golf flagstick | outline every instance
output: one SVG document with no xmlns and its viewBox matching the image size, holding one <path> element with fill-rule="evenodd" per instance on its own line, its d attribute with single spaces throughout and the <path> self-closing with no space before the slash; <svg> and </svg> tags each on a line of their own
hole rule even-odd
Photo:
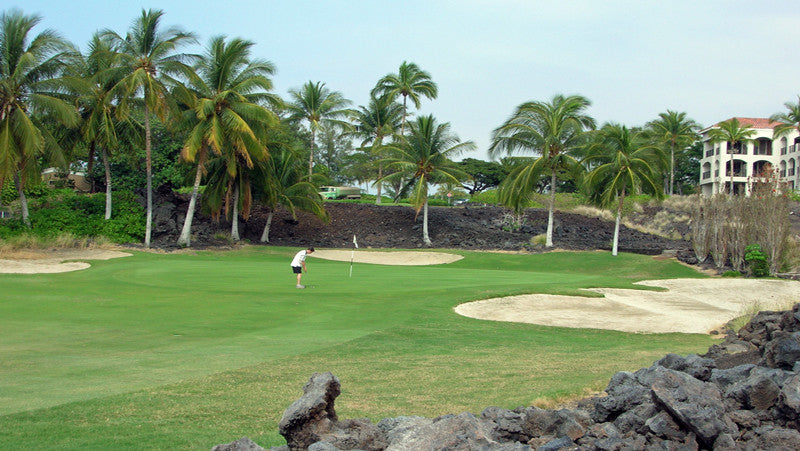
<svg viewBox="0 0 800 451">
<path fill-rule="evenodd" d="M 353 240 L 354 247 L 351 254 L 350 268 L 349 273 L 349 277 L 352 277 L 353 264 L 355 249 L 359 248 L 358 247 L 355 233 L 354 235 Z"/>
</svg>

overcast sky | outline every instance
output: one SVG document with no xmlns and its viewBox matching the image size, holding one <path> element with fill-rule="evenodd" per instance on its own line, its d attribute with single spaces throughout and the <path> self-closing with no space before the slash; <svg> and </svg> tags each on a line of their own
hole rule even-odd
<svg viewBox="0 0 800 451">
<path fill-rule="evenodd" d="M 108 27 L 123 35 L 144 7 L 165 10 L 163 25 L 174 25 L 198 34 L 202 46 L 215 34 L 254 40 L 256 56 L 276 64 L 275 92 L 282 96 L 308 81 L 321 81 L 358 105 L 366 104 L 369 92 L 381 76 L 396 71 L 403 60 L 413 62 L 430 73 L 440 90 L 437 100 L 423 99 L 421 114 L 433 114 L 440 122 L 448 122 L 461 139 L 475 141 L 479 150 L 467 156 L 486 159 L 492 130 L 505 121 L 519 103 L 532 100 L 550 100 L 554 94 L 581 94 L 593 102 L 589 112 L 600 124 L 610 121 L 640 126 L 668 109 L 683 111 L 704 126 L 735 116 L 766 117 L 784 110 L 783 103 L 796 100 L 800 90 L 800 1 L 697 0 L 643 1 L 585 0 L 538 1 L 530 0 L 383 1 L 377 0 L 314 1 L 292 0 L 212 1 L 204 0 L 118 1 L 5 0 L 3 10 L 14 8 L 44 17 L 36 31 L 51 27 L 83 49 L 94 31 Z M 200 46 L 186 51 L 200 52 Z"/>
</svg>

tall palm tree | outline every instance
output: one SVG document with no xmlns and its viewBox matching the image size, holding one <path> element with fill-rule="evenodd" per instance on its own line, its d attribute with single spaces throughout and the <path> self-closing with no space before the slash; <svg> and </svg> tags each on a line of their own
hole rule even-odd
<svg viewBox="0 0 800 451">
<path fill-rule="evenodd" d="M 769 120 L 779 123 L 773 128 L 774 136 L 779 137 L 787 134 L 795 130 L 800 131 L 800 97 L 799 95 L 797 105 L 790 102 L 783 103 L 788 111 L 781 113 L 777 113 L 771 116 Z"/>
<path fill-rule="evenodd" d="M 27 201 L 24 191 L 25 182 L 39 176 L 38 162 L 40 158 L 60 152 L 60 147 L 45 124 L 54 122 L 71 127 L 77 125 L 77 114 L 74 107 L 63 99 L 63 81 L 59 79 L 65 64 L 65 59 L 74 52 L 71 46 L 52 30 L 45 30 L 33 37 L 32 30 L 42 19 L 36 15 L 26 15 L 18 10 L 11 10 L 0 15 L 0 187 L 8 177 L 13 177 L 20 198 L 23 222 L 30 228 Z"/>
<path fill-rule="evenodd" d="M 438 124 L 433 115 L 418 117 L 416 122 L 411 123 L 408 136 L 395 145 L 386 147 L 392 156 L 386 159 L 387 167 L 398 170 L 382 179 L 389 181 L 396 179 L 408 180 L 407 186 L 413 187 L 411 199 L 418 215 L 421 208 L 423 212 L 423 241 L 428 246 L 432 245 L 428 232 L 428 191 L 430 183 L 439 183 L 450 182 L 457 183 L 468 176 L 450 159 L 465 151 L 470 151 L 476 148 L 472 141 L 461 142 L 457 136 L 451 132 L 449 123 Z"/>
<path fill-rule="evenodd" d="M 727 142 L 728 151 L 730 155 L 729 165 L 730 183 L 729 194 L 734 195 L 734 148 L 735 144 L 745 145 L 751 141 L 751 137 L 757 132 L 749 125 L 742 126 L 737 118 L 732 119 L 719 123 L 716 127 L 709 130 L 709 136 L 712 142 Z"/>
<path fill-rule="evenodd" d="M 329 126 L 338 126 L 346 129 L 348 125 L 346 119 L 352 114 L 352 110 L 347 108 L 351 102 L 343 97 L 341 93 L 327 89 L 325 83 L 309 81 L 298 90 L 290 90 L 289 93 L 292 100 L 287 106 L 291 119 L 307 123 L 310 133 L 310 143 L 308 173 L 310 178 L 313 170 L 313 164 L 316 132 L 321 128 Z"/>
<path fill-rule="evenodd" d="M 116 112 L 119 98 L 112 96 L 111 92 L 123 76 L 125 68 L 118 65 L 116 56 L 112 49 L 110 41 L 96 33 L 92 38 L 86 55 L 77 55 L 67 69 L 65 80 L 75 97 L 81 121 L 76 138 L 88 148 L 90 171 L 98 148 L 100 152 L 105 174 L 106 195 L 105 220 L 110 219 L 112 210 L 112 185 L 109 156 L 122 147 L 139 144 L 142 128 L 140 124 L 129 116 L 119 118 Z"/>
<path fill-rule="evenodd" d="M 255 43 L 237 38 L 226 42 L 224 37 L 219 36 L 211 39 L 205 53 L 195 66 L 196 76 L 191 76 L 186 86 L 177 84 L 175 91 L 176 98 L 187 108 L 183 115 L 183 124 L 191 127 L 182 151 L 182 158 L 189 162 L 196 162 L 197 166 L 191 198 L 178 245 L 190 246 L 191 226 L 200 184 L 209 152 L 223 159 L 229 179 L 234 178 L 240 170 L 254 168 L 253 159 L 267 159 L 267 150 L 263 142 L 267 129 L 277 124 L 277 117 L 262 105 L 276 102 L 277 98 L 268 92 L 272 87 L 271 77 L 275 70 L 274 65 L 268 61 L 250 60 L 250 51 Z M 218 182 L 227 184 L 228 179 L 221 177 Z M 238 235 L 238 231 L 234 230 L 232 236 Z"/>
<path fill-rule="evenodd" d="M 659 147 L 649 142 L 641 132 L 631 132 L 627 127 L 616 124 L 608 124 L 596 133 L 595 140 L 589 147 L 589 151 L 585 163 L 595 168 L 586 176 L 584 182 L 591 201 L 604 207 L 610 207 L 616 200 L 617 204 L 612 254 L 616 256 L 618 252 L 619 228 L 624 200 L 627 194 L 647 193 L 659 198 L 663 197 L 663 188 L 660 183 L 657 168 L 664 158 L 663 153 Z"/>
<path fill-rule="evenodd" d="M 658 140 L 669 145 L 670 152 L 669 179 L 669 196 L 673 195 L 674 181 L 675 149 L 683 150 L 692 144 L 698 137 L 697 133 L 700 128 L 699 124 L 690 118 L 687 118 L 687 113 L 667 110 L 667 113 L 659 113 L 659 118 L 648 123 L 648 125 L 653 132 Z"/>
<path fill-rule="evenodd" d="M 415 63 L 409 63 L 405 61 L 400 66 L 397 74 L 391 73 L 386 75 L 379 80 L 372 92 L 373 97 L 378 96 L 388 96 L 393 99 L 402 96 L 403 100 L 403 111 L 401 127 L 401 134 L 405 134 L 405 127 L 407 115 L 407 100 L 410 98 L 418 110 L 420 107 L 420 96 L 424 96 L 432 100 L 438 96 L 438 86 L 433 82 L 429 73 L 420 69 Z"/>
<path fill-rule="evenodd" d="M 590 101 L 584 97 L 576 95 L 566 97 L 560 94 L 554 96 L 550 102 L 534 101 L 521 104 L 507 121 L 493 132 L 491 146 L 489 152 L 493 157 L 503 153 L 510 155 L 518 151 L 534 153 L 539 155 L 531 164 L 518 167 L 501 186 L 500 195 L 503 202 L 519 212 L 526 205 L 526 201 L 535 189 L 542 174 L 550 176 L 550 192 L 546 246 L 553 247 L 553 228 L 556 185 L 559 173 L 577 170 L 580 166 L 577 160 L 571 154 L 583 144 L 585 131 L 595 127 L 594 119 L 584 113 L 590 105 Z"/>
<path fill-rule="evenodd" d="M 283 206 L 296 219 L 296 211 L 303 211 L 310 212 L 325 222 L 329 222 L 329 216 L 323 205 L 323 200 L 319 194 L 316 186 L 305 178 L 301 160 L 293 150 L 286 147 L 273 147 L 270 158 L 256 163 L 256 173 L 260 175 L 256 180 L 256 198 L 262 201 L 269 210 L 267 218 L 260 241 L 269 243 L 269 234 L 274 212 L 279 205 Z"/>
<path fill-rule="evenodd" d="M 380 158 L 384 139 L 393 136 L 396 132 L 402 116 L 401 106 L 388 96 L 376 97 L 372 96 L 367 107 L 361 106 L 354 116 L 355 127 L 354 134 L 362 138 L 361 146 L 363 150 L 369 146 L 369 152 L 373 158 Z M 376 182 L 376 204 L 381 205 L 382 189 L 382 182 Z M 377 181 L 383 177 L 383 164 L 378 160 L 378 166 Z"/>
<path fill-rule="evenodd" d="M 151 239 L 153 210 L 152 205 L 152 163 L 151 140 L 151 112 L 165 120 L 169 98 L 164 79 L 171 74 L 187 74 L 192 71 L 185 62 L 191 59 L 189 55 L 174 53 L 180 46 L 196 42 L 194 35 L 176 28 L 160 29 L 160 22 L 164 12 L 160 10 L 143 10 L 141 16 L 134 20 L 128 32 L 124 38 L 112 30 L 105 30 L 103 34 L 111 39 L 121 58 L 121 64 L 127 68 L 128 72 L 118 85 L 119 94 L 128 99 L 132 99 L 139 93 L 143 94 L 146 165 L 146 191 L 147 205 L 145 239 L 145 247 L 149 248 Z M 129 102 L 121 102 L 118 111 L 118 116 L 123 117 L 129 112 Z"/>
</svg>

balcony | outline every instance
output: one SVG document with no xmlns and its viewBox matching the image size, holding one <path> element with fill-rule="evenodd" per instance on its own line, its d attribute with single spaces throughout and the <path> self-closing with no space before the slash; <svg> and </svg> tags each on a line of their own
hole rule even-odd
<svg viewBox="0 0 800 451">
<path fill-rule="evenodd" d="M 714 149 L 710 149 L 705 152 L 705 157 L 710 157 L 714 155 Z"/>
<path fill-rule="evenodd" d="M 711 177 L 711 172 L 710 170 L 702 173 L 702 179 L 707 179 Z"/>
<path fill-rule="evenodd" d="M 781 147 L 780 154 L 781 155 L 786 155 L 787 153 L 787 149 L 788 151 L 787 147 Z"/>
<path fill-rule="evenodd" d="M 796 169 L 792 168 L 788 170 L 788 175 L 789 177 L 793 177 L 795 174 L 795 170 Z"/>
<path fill-rule="evenodd" d="M 786 170 L 781 170 L 779 174 L 779 175 L 781 178 L 785 178 L 786 176 Z"/>
<path fill-rule="evenodd" d="M 715 170 L 714 173 L 714 177 L 717 178 L 719 177 L 719 170 Z"/>
<path fill-rule="evenodd" d="M 746 150 L 733 148 L 735 149 L 727 149 L 726 153 L 728 154 L 741 155 L 745 155 L 747 154 Z"/>
</svg>

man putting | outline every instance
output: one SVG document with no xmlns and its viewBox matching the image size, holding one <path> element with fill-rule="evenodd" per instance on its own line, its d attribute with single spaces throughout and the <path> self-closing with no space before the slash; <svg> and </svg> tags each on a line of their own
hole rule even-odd
<svg viewBox="0 0 800 451">
<path fill-rule="evenodd" d="M 310 245 L 307 249 L 299 251 L 294 257 L 291 263 L 291 266 L 294 274 L 296 274 L 297 282 L 296 288 L 301 289 L 305 288 L 305 286 L 301 284 L 301 279 L 303 271 L 307 272 L 307 269 L 305 261 L 307 255 L 314 252 L 314 247 Z"/>
</svg>

